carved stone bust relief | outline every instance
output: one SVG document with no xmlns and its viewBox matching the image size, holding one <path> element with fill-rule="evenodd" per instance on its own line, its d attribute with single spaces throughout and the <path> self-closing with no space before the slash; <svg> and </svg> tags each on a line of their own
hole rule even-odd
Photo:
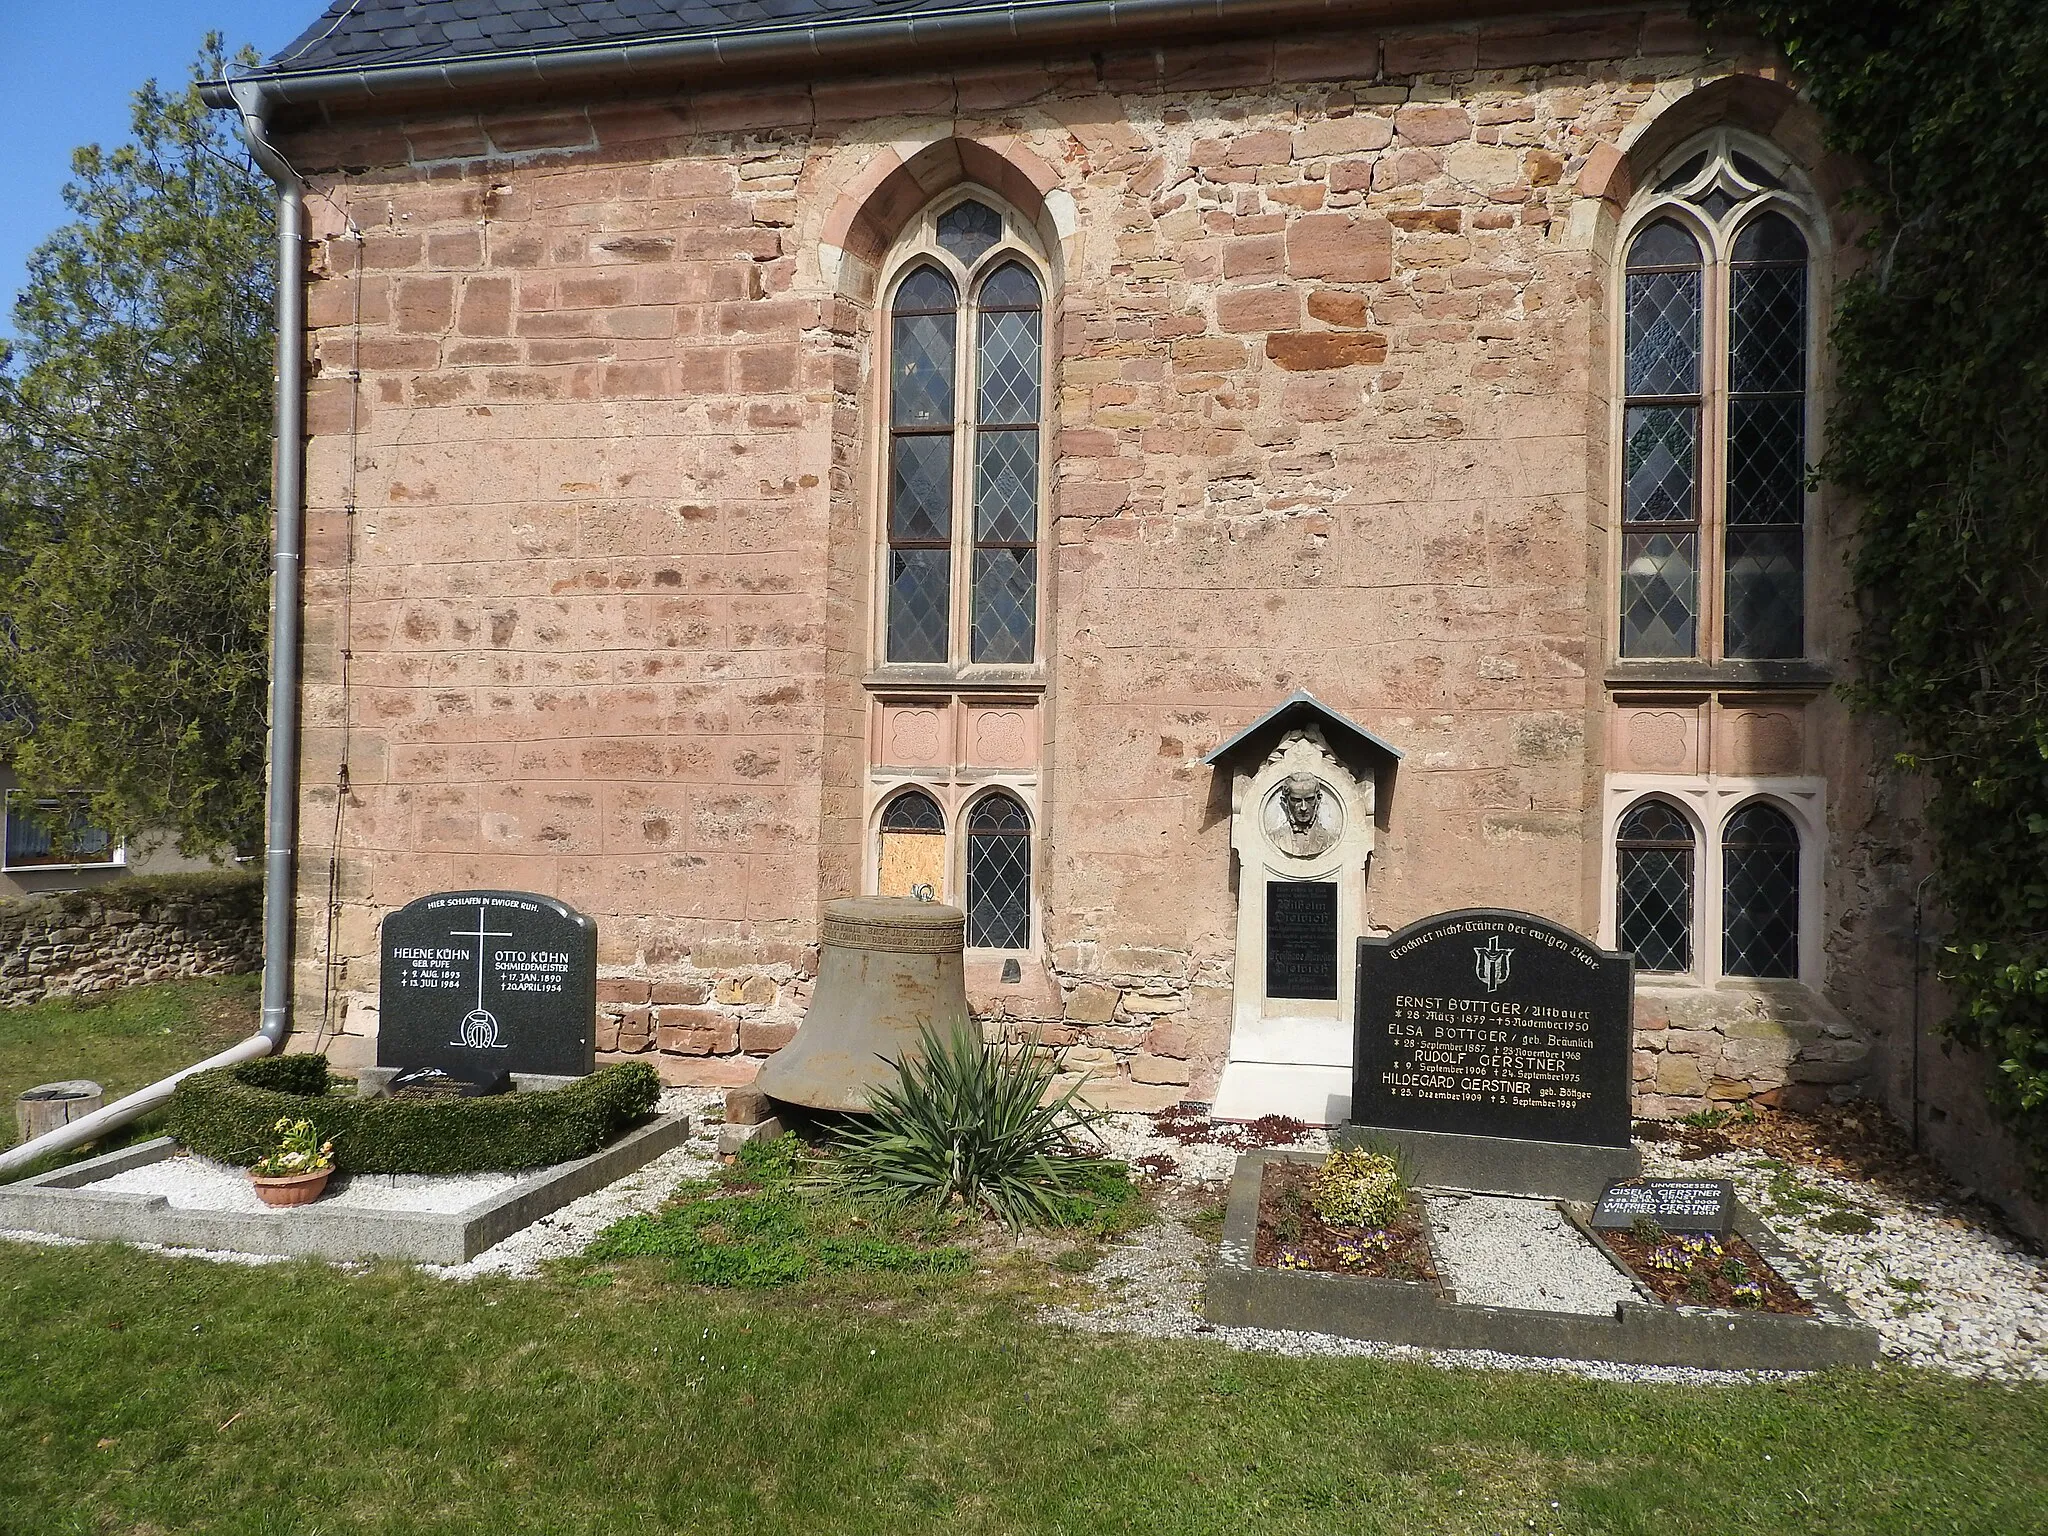
<svg viewBox="0 0 2048 1536">
<path fill-rule="evenodd" d="M 1262 814 L 1263 829 L 1275 849 L 1293 858 L 1307 859 L 1318 857 L 1334 846 L 1343 834 L 1344 822 L 1342 799 L 1332 788 L 1313 774 L 1297 771 L 1280 782 L 1268 796 Z"/>
</svg>

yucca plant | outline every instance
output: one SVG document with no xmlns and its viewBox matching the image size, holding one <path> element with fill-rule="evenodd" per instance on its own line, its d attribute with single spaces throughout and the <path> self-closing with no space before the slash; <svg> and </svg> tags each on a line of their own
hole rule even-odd
<svg viewBox="0 0 2048 1536">
<path fill-rule="evenodd" d="M 869 1114 L 841 1131 L 827 1177 L 849 1194 L 891 1205 L 957 1203 L 985 1211 L 1015 1228 L 1028 1224 L 1063 1225 L 1077 1200 L 1099 1193 L 1106 1175 L 1122 1173 L 1122 1164 L 1097 1154 L 1093 1127 L 1104 1115 L 1077 1105 L 1078 1083 L 1056 1096 L 1048 1092 L 1062 1065 L 1062 1053 L 1033 1042 L 1013 1053 L 983 1040 L 970 1022 L 941 1035 L 927 1024 L 919 1028 L 920 1053 L 894 1063 L 899 1081 L 873 1093 Z"/>
</svg>

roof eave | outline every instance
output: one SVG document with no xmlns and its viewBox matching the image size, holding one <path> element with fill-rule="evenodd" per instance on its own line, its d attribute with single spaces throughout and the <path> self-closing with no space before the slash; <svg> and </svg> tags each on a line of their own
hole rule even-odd
<svg viewBox="0 0 2048 1536">
<path fill-rule="evenodd" d="M 1205 766 L 1220 766 L 1268 728 L 1291 714 L 1307 715 L 1317 724 L 1395 762 L 1403 760 L 1405 752 L 1303 689 L 1297 691 L 1225 740 L 1202 759 Z"/>
</svg>

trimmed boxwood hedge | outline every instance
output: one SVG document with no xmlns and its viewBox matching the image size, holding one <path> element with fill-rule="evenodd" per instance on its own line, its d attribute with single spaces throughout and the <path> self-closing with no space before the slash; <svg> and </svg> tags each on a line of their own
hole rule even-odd
<svg viewBox="0 0 2048 1536">
<path fill-rule="evenodd" d="M 336 1167 L 342 1172 L 444 1174 L 533 1168 L 588 1156 L 653 1112 L 661 1085 L 652 1069 L 641 1063 L 614 1064 L 561 1089 L 462 1099 L 419 1101 L 331 1094 L 327 1060 L 318 1054 L 264 1058 L 193 1075 L 179 1083 L 169 1103 L 168 1131 L 182 1146 L 220 1161 L 247 1167 L 275 1144 L 277 1119 L 310 1119 L 324 1140 L 333 1141 Z"/>
</svg>

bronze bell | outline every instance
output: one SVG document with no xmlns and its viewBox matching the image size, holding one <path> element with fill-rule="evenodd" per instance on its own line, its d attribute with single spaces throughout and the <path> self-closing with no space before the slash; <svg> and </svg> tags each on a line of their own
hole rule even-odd
<svg viewBox="0 0 2048 1536">
<path fill-rule="evenodd" d="M 963 960 L 965 914 L 959 907 L 900 897 L 861 897 L 828 901 L 822 923 L 820 965 L 809 1009 L 794 1039 L 770 1058 L 752 1086 L 774 1099 L 819 1110 L 865 1112 L 873 1089 L 899 1081 L 895 1063 L 918 1053 L 920 1026 L 928 1025 L 942 1037 L 968 1021 Z"/>
</svg>

